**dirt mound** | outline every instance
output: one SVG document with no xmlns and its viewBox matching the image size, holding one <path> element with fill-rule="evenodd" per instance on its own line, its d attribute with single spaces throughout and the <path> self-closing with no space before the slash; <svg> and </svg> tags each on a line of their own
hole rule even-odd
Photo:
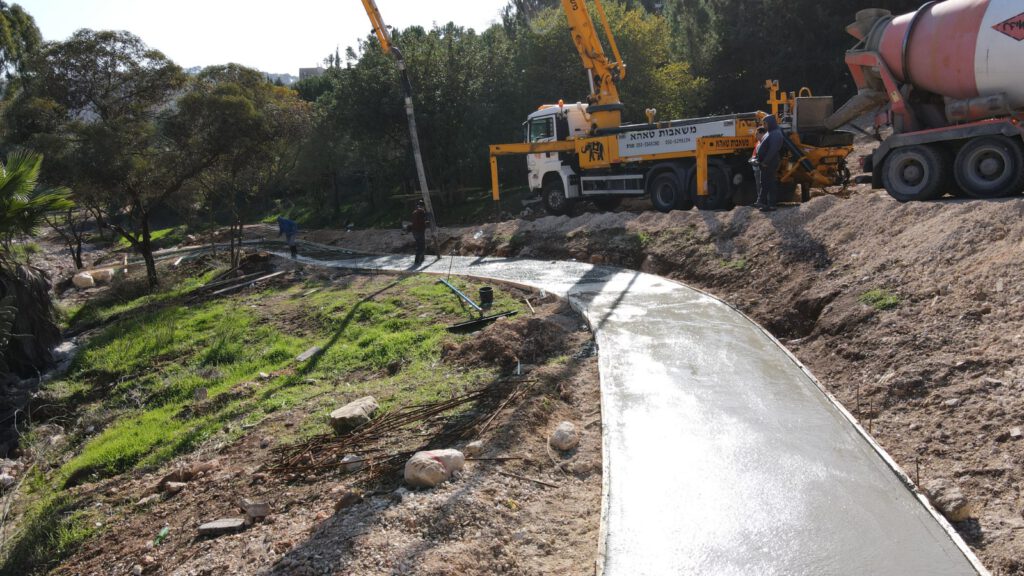
<svg viewBox="0 0 1024 576">
<path fill-rule="evenodd" d="M 511 320 L 501 319 L 480 332 L 471 340 L 444 351 L 444 357 L 447 361 L 466 366 L 486 364 L 495 365 L 505 368 L 513 368 L 518 364 L 536 364 L 547 358 L 554 352 L 562 348 L 566 334 L 565 329 L 553 321 L 542 317 L 531 317 Z"/>
</svg>

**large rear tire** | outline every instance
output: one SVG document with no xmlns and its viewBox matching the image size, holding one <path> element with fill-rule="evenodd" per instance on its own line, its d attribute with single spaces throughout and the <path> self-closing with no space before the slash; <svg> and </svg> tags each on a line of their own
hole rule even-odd
<svg viewBox="0 0 1024 576">
<path fill-rule="evenodd" d="M 729 179 L 723 169 L 717 166 L 708 166 L 708 195 L 702 196 L 697 194 L 696 170 L 691 179 L 691 187 L 695 205 L 701 210 L 729 210 L 733 207 L 732 190 Z"/>
<path fill-rule="evenodd" d="M 997 198 L 1021 192 L 1024 187 L 1024 147 L 1018 142 L 1003 136 L 987 136 L 971 140 L 961 148 L 956 157 L 954 173 L 957 185 L 969 195 L 976 198 Z"/>
<path fill-rule="evenodd" d="M 693 205 L 689 200 L 689 196 L 674 172 L 668 171 L 657 174 L 651 184 L 650 195 L 652 204 L 657 211 L 667 213 L 675 209 L 689 210 Z"/>
<path fill-rule="evenodd" d="M 566 197 L 564 187 L 561 179 L 556 177 L 554 178 L 548 178 L 544 183 L 542 191 L 542 197 L 545 208 L 549 214 L 557 216 L 570 213 L 575 203 Z"/>
<path fill-rule="evenodd" d="M 892 197 L 901 202 L 929 200 L 936 198 L 943 193 L 942 186 L 946 180 L 948 167 L 941 160 L 941 156 L 938 151 L 927 145 L 917 145 L 898 148 L 889 154 L 882 167 L 882 179 L 883 185 Z"/>
</svg>

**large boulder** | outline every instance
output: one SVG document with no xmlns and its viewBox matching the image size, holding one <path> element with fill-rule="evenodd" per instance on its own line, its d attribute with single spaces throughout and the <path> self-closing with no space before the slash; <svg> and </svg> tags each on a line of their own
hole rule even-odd
<svg viewBox="0 0 1024 576">
<path fill-rule="evenodd" d="M 365 424 L 369 423 L 379 407 L 377 402 L 373 396 L 366 396 L 333 411 L 330 415 L 330 419 L 331 425 L 337 435 L 341 435 L 346 434 Z"/>
<path fill-rule="evenodd" d="M 94 270 L 89 273 L 93 279 L 96 284 L 106 284 L 112 281 L 114 274 L 114 270 L 109 268 L 105 269 Z"/>
<path fill-rule="evenodd" d="M 405 465 L 404 478 L 406 483 L 414 487 L 433 487 L 451 478 L 453 473 L 463 468 L 465 460 L 463 453 L 453 449 L 423 451 L 415 453 Z"/>
<path fill-rule="evenodd" d="M 96 283 L 94 278 L 90 272 L 81 272 L 74 275 L 72 279 L 72 282 L 75 287 L 79 289 L 85 289 L 94 287 Z"/>
</svg>

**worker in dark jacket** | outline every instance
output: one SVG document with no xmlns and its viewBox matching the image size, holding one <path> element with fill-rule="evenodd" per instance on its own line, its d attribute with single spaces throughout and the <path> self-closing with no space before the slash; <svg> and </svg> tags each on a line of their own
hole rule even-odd
<svg viewBox="0 0 1024 576">
<path fill-rule="evenodd" d="M 760 167 L 760 175 L 761 189 L 758 195 L 763 204 L 759 209 L 765 212 L 774 211 L 777 199 L 778 183 L 778 171 L 781 160 L 781 153 L 784 135 L 778 125 L 776 119 L 773 115 L 769 115 L 764 118 L 764 123 L 767 133 L 758 147 L 756 159 Z"/>
<path fill-rule="evenodd" d="M 417 203 L 412 215 L 412 222 L 410 229 L 414 237 L 416 245 L 415 265 L 423 262 L 425 257 L 425 236 L 427 220 L 427 214 L 424 201 L 420 199 Z"/>
<path fill-rule="evenodd" d="M 290 251 L 292 258 L 296 258 L 297 254 L 296 237 L 298 230 L 298 223 L 280 216 L 276 219 L 279 226 L 279 232 L 278 236 L 284 235 Z"/>
</svg>

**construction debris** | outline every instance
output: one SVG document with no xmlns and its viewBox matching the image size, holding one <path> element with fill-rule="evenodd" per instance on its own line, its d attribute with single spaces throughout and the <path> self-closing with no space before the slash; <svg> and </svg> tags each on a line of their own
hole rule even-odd
<svg viewBox="0 0 1024 576">
<path fill-rule="evenodd" d="M 566 421 L 562 421 L 556 428 L 550 437 L 549 442 L 552 448 L 561 451 L 569 451 L 579 446 L 580 438 L 573 423 Z"/>
<path fill-rule="evenodd" d="M 246 515 L 245 521 L 250 524 L 257 520 L 261 520 L 270 514 L 270 504 L 264 501 L 258 501 L 246 499 L 242 499 L 239 504 L 239 507 Z"/>
<path fill-rule="evenodd" d="M 404 475 L 405 482 L 411 486 L 431 488 L 451 478 L 453 473 L 462 469 L 464 465 L 465 458 L 462 452 L 452 449 L 441 450 L 423 451 L 415 453 L 408 461 L 405 466 Z"/>
<path fill-rule="evenodd" d="M 322 351 L 322 348 L 318 346 L 312 346 L 300 354 L 296 357 L 296 361 L 303 362 L 307 361 L 311 359 Z"/>
<path fill-rule="evenodd" d="M 372 421 L 373 416 L 379 408 L 377 401 L 373 396 L 367 396 L 356 400 L 346 405 L 331 412 L 330 417 L 331 425 L 337 435 L 344 435 Z"/>
<path fill-rule="evenodd" d="M 943 479 L 934 479 L 925 484 L 924 491 L 933 505 L 951 522 L 960 522 L 972 517 L 973 509 L 959 487 Z"/>
<path fill-rule="evenodd" d="M 200 536 L 216 536 L 241 531 L 246 526 L 246 522 L 245 518 L 238 517 L 236 518 L 227 518 L 205 523 L 198 528 L 198 532 Z"/>
</svg>

